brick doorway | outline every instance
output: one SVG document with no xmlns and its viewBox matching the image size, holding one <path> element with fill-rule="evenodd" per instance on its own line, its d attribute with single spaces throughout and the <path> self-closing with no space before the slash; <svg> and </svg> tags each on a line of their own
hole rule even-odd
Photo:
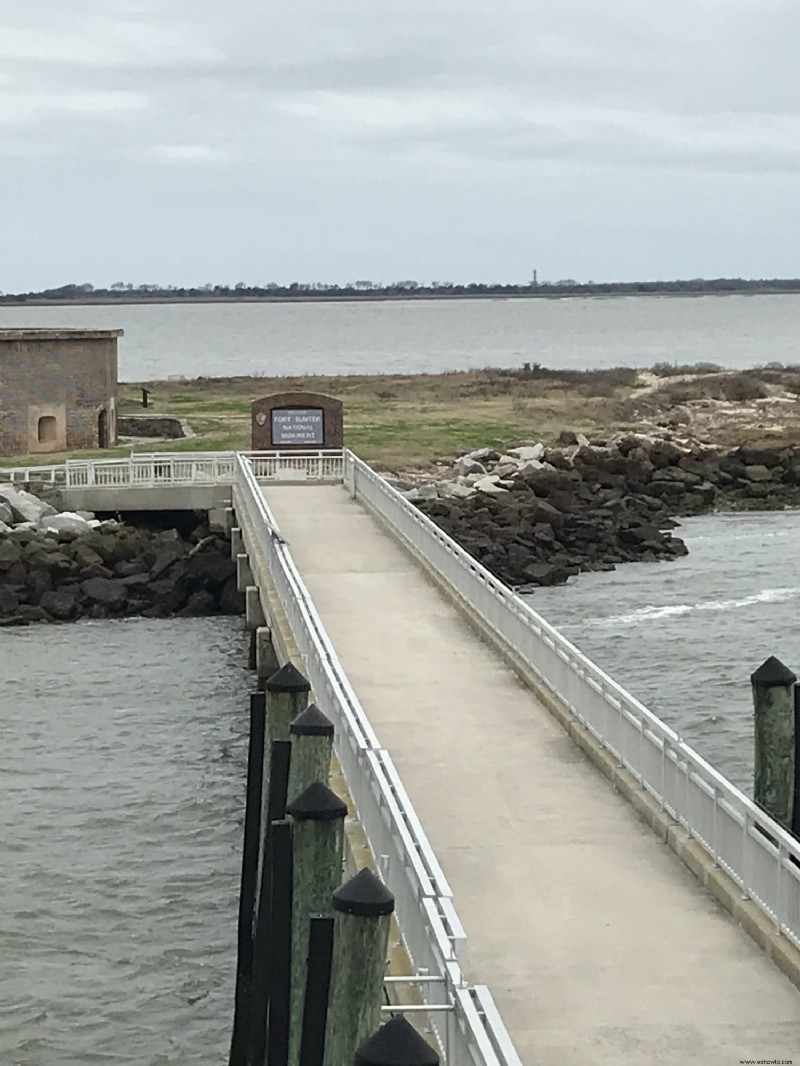
<svg viewBox="0 0 800 1066">
<path fill-rule="evenodd" d="M 108 414 L 105 408 L 100 410 L 98 417 L 98 447 L 104 449 L 109 447 L 108 418 Z"/>
</svg>

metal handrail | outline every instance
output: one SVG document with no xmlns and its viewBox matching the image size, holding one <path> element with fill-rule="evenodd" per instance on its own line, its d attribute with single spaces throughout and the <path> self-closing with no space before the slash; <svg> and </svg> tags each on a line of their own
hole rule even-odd
<svg viewBox="0 0 800 1066">
<path fill-rule="evenodd" d="M 345 456 L 345 482 L 355 497 L 361 499 L 384 520 L 396 536 L 435 569 L 488 626 L 574 714 L 576 718 L 696 841 L 795 945 L 800 947 L 800 843 L 695 751 L 678 734 L 575 647 L 529 605 L 495 577 L 368 466 L 348 451 Z"/>
<path fill-rule="evenodd" d="M 66 478 L 66 469 L 64 464 L 24 467 L 0 467 L 0 484 L 7 483 L 15 484 L 20 483 L 37 483 L 62 484 Z"/>
</svg>

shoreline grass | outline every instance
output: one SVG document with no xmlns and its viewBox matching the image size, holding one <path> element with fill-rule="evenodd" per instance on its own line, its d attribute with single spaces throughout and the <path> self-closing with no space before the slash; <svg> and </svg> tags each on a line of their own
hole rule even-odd
<svg viewBox="0 0 800 1066">
<path fill-rule="evenodd" d="M 84 458 L 126 456 L 132 452 L 238 450 L 250 447 L 250 405 L 253 400 L 277 391 L 310 391 L 331 394 L 344 402 L 346 444 L 368 461 L 388 471 L 422 467 L 461 452 L 483 446 L 501 447 L 520 440 L 554 441 L 564 427 L 598 438 L 619 430 L 635 430 L 644 425 L 676 425 L 678 432 L 705 432 L 706 438 L 730 445 L 783 435 L 787 442 L 800 439 L 800 367 L 771 366 L 736 372 L 707 364 L 683 366 L 661 363 L 649 369 L 555 370 L 536 365 L 438 373 L 377 375 L 187 378 L 120 383 L 118 399 L 120 415 L 169 416 L 189 424 L 194 436 L 168 441 L 140 438 L 106 450 L 0 458 L 0 466 L 48 465 L 72 456 Z M 141 386 L 150 390 L 150 407 L 141 408 Z"/>
</svg>

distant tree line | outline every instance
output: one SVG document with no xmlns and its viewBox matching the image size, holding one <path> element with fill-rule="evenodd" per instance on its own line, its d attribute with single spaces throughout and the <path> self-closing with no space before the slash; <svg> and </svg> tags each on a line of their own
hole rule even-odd
<svg viewBox="0 0 800 1066">
<path fill-rule="evenodd" d="M 209 284 L 194 287 L 118 282 L 104 288 L 86 284 L 70 284 L 38 291 L 0 294 L 0 303 L 7 304 L 46 301 L 79 303 L 101 301 L 130 302 L 196 300 L 277 299 L 321 299 L 344 298 L 362 299 L 503 296 L 566 296 L 675 294 L 692 295 L 738 293 L 783 293 L 800 292 L 800 279 L 697 278 L 670 281 L 602 282 L 578 282 L 573 279 L 507 284 L 481 282 L 459 283 L 433 281 L 426 284 L 411 280 L 381 284 L 360 280 L 340 285 L 317 282 L 270 283 L 254 286 L 241 281 L 233 285 Z"/>
</svg>

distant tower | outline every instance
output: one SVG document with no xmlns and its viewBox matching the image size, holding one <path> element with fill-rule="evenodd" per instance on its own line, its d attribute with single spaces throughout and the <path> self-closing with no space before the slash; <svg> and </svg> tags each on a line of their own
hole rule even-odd
<svg viewBox="0 0 800 1066">
<path fill-rule="evenodd" d="M 532 277 L 532 287 L 538 287 L 538 274 L 536 269 L 534 269 Z"/>
</svg>

